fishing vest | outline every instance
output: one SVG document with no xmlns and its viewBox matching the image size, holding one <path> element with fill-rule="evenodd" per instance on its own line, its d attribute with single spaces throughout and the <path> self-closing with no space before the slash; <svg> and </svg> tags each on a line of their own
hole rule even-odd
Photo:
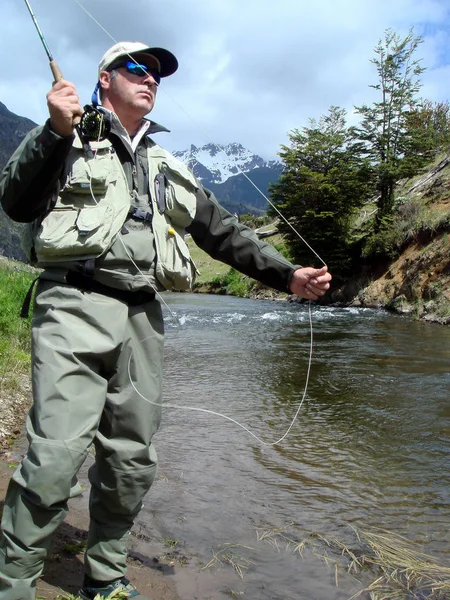
<svg viewBox="0 0 450 600">
<path fill-rule="evenodd" d="M 90 143 L 95 157 L 87 158 L 80 141 L 76 138 L 67 162 L 67 177 L 53 209 L 41 222 L 32 224 L 31 240 L 38 267 L 46 267 L 66 262 L 81 261 L 98 258 L 107 251 L 120 233 L 130 211 L 131 193 L 123 167 L 110 140 Z M 149 196 L 152 207 L 152 226 L 155 242 L 156 254 L 155 275 L 159 283 L 166 289 L 187 290 L 191 288 L 197 272 L 184 239 L 184 230 L 195 217 L 197 184 L 194 177 L 187 168 L 159 146 L 147 140 L 147 159 L 149 171 Z"/>
</svg>

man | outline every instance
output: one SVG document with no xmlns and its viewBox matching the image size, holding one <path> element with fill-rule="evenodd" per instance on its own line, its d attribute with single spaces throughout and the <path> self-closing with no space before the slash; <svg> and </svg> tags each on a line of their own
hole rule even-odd
<svg viewBox="0 0 450 600">
<path fill-rule="evenodd" d="M 90 470 L 90 522 L 85 560 L 86 577 L 79 595 L 84 599 L 105 598 L 114 590 L 123 590 L 131 598 L 145 600 L 126 578 L 126 539 L 155 476 L 157 459 L 151 438 L 159 427 L 163 346 L 163 323 L 157 291 L 190 289 L 196 270 L 183 239 L 185 230 L 210 255 L 275 288 L 313 300 L 323 295 L 331 284 L 327 268 L 296 268 L 223 209 L 210 192 L 202 188 L 188 169 L 148 137 L 164 128 L 144 118 L 153 108 L 160 79 L 174 73 L 179 63 L 169 51 L 135 42 L 123 42 L 110 47 L 99 63 L 99 80 L 93 99 L 112 128 L 106 140 L 91 142 L 89 153 L 73 131 L 83 113 L 74 85 L 64 80 L 56 82 L 47 96 L 50 119 L 28 135 L 8 163 L 0 179 L 0 195 L 5 212 L 14 220 L 28 223 L 31 261 L 43 269 L 37 286 L 32 329 L 32 359 L 33 405 L 26 423 L 30 449 L 10 481 L 3 513 L 0 553 L 0 600 L 32 600 L 52 535 L 66 515 L 68 499 L 79 492 L 76 476 L 93 443 L 95 447 L 95 464 Z M 146 402 L 134 392 L 135 385 L 151 402 Z"/>
</svg>

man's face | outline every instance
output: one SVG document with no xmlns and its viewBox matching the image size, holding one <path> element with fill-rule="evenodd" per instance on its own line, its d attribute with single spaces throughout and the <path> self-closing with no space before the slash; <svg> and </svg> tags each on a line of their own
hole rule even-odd
<svg viewBox="0 0 450 600">
<path fill-rule="evenodd" d="M 112 77 L 110 72 L 104 71 L 100 74 L 100 80 L 103 90 L 103 105 L 112 110 L 120 117 L 125 115 L 129 118 L 142 118 L 152 110 L 156 99 L 157 82 L 151 72 L 158 71 L 158 66 L 156 60 L 148 54 L 137 54 L 132 56 L 136 62 L 144 66 L 146 73 L 138 69 L 138 73 L 132 73 L 126 65 L 131 63 L 131 70 L 136 71 L 136 65 L 129 57 L 125 57 L 115 69 L 116 75 Z"/>
</svg>

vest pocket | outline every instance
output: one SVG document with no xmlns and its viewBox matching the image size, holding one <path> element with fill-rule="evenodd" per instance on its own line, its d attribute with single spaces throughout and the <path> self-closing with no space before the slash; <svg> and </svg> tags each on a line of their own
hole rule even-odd
<svg viewBox="0 0 450 600">
<path fill-rule="evenodd" d="M 166 289 L 170 289 L 183 291 L 191 289 L 198 271 L 190 255 L 189 250 L 182 236 L 171 226 L 167 224 L 165 232 L 155 232 L 155 239 L 157 247 L 156 278 Z"/>
<path fill-rule="evenodd" d="M 86 256 L 99 256 L 108 246 L 111 240 L 110 232 L 113 221 L 114 211 L 112 205 L 97 205 L 92 207 L 84 208 L 79 210 L 71 208 L 55 208 L 42 222 L 35 240 L 35 251 L 39 260 L 54 259 L 66 260 L 72 258 L 78 258 Z"/>
<path fill-rule="evenodd" d="M 196 207 L 196 197 L 195 195 L 198 190 L 195 180 L 188 170 L 177 164 L 162 163 L 161 167 L 165 177 L 166 185 L 166 214 L 174 224 L 185 229 L 191 222 L 195 215 Z"/>
<path fill-rule="evenodd" d="M 77 156 L 70 166 L 64 190 L 66 191 L 80 193 L 91 193 L 101 195 L 105 194 L 109 184 L 116 180 L 117 178 L 112 167 L 112 154 L 110 148 L 102 151 L 99 150 L 94 158 L 86 159 L 84 155 Z"/>
</svg>

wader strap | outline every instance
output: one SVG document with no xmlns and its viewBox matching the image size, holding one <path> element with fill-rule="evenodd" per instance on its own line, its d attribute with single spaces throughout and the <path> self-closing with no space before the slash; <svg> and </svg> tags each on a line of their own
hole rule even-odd
<svg viewBox="0 0 450 600">
<path fill-rule="evenodd" d="M 138 306 L 153 301 L 155 298 L 155 293 L 143 291 L 129 291 L 112 288 L 94 280 L 78 272 L 73 271 L 69 271 L 66 277 L 66 282 L 72 286 L 85 291 L 90 291 L 104 295 L 118 300 L 123 302 L 129 306 Z"/>
<path fill-rule="evenodd" d="M 32 296 L 35 286 L 40 277 L 36 277 L 32 282 L 24 300 L 20 313 L 20 317 L 26 319 L 28 318 L 29 314 Z"/>
</svg>

